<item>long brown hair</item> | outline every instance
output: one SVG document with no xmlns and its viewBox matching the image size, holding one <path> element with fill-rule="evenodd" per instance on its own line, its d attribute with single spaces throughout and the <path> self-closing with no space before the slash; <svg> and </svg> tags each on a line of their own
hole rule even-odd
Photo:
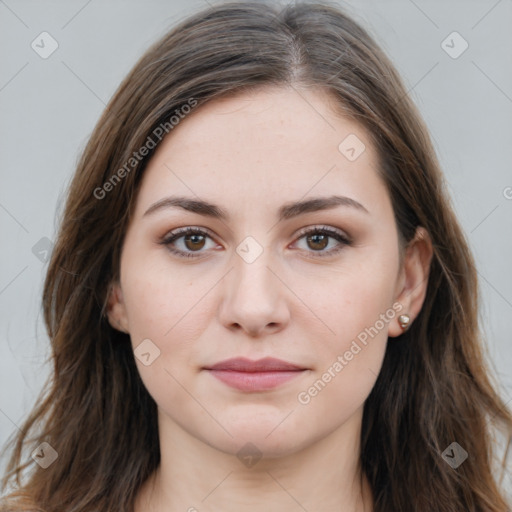
<svg viewBox="0 0 512 512">
<path fill-rule="evenodd" d="M 372 488 L 375 511 L 507 512 L 508 507 L 495 475 L 494 427 L 502 426 L 507 450 L 501 466 L 503 473 L 512 435 L 512 415 L 496 391 L 498 385 L 486 364 L 479 324 L 477 271 L 466 240 L 453 212 L 428 132 L 394 67 L 369 34 L 334 4 L 302 2 L 283 6 L 259 1 L 218 4 L 188 17 L 156 43 L 141 57 L 106 107 L 82 155 L 72 181 L 44 285 L 43 299 L 44 317 L 52 349 L 53 372 L 20 432 L 11 440 L 13 451 L 2 483 L 4 491 L 13 479 L 8 510 L 132 512 L 135 495 L 160 462 L 156 405 L 140 380 L 128 335 L 112 328 L 105 315 L 110 283 L 118 279 L 120 252 L 143 172 L 155 149 L 130 161 L 160 126 L 172 135 L 171 117 L 196 101 L 196 108 L 220 96 L 271 86 L 313 87 L 329 91 L 339 112 L 366 127 L 379 154 L 379 169 L 392 199 L 398 231 L 403 245 L 411 240 L 418 225 L 426 228 L 434 249 L 424 306 L 410 329 L 388 344 L 381 371 L 364 407 L 361 442 L 361 463 Z M 27 476 L 22 471 L 35 463 L 29 455 L 23 463 L 22 449 L 32 451 L 45 441 L 59 454 L 57 460 L 45 469 L 35 465 Z M 469 456 L 456 470 L 441 454 L 455 441 Z"/>
</svg>

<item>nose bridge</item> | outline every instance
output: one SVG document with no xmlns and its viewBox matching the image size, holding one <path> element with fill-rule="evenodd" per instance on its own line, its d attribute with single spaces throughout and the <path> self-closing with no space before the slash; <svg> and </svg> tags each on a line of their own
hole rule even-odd
<svg viewBox="0 0 512 512">
<path fill-rule="evenodd" d="M 265 247 L 252 236 L 247 236 L 236 248 L 236 253 L 233 258 L 235 268 L 233 273 L 231 286 L 233 286 L 232 292 L 243 302 L 245 300 L 261 302 L 275 302 L 276 298 L 276 290 L 273 282 L 276 278 L 270 270 L 273 266 L 273 259 L 270 248 Z"/>
<path fill-rule="evenodd" d="M 252 332 L 259 332 L 269 324 L 273 327 L 283 324 L 287 320 L 288 312 L 280 286 L 284 286 L 278 278 L 274 275 L 275 259 L 270 249 L 264 248 L 254 237 L 246 237 L 236 248 L 233 258 L 234 269 L 229 275 L 224 285 L 223 303 L 220 309 L 221 320 L 224 325 L 231 326 L 236 323 L 245 330 Z"/>
</svg>

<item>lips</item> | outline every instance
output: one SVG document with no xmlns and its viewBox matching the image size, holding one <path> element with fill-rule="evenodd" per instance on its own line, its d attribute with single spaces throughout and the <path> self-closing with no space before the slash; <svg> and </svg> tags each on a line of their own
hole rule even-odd
<svg viewBox="0 0 512 512">
<path fill-rule="evenodd" d="M 245 392 L 261 392 L 271 390 L 305 373 L 308 369 L 289 362 L 273 358 L 268 357 L 255 361 L 244 358 L 235 358 L 223 361 L 209 367 L 204 368 L 209 374 L 230 387 Z"/>
<path fill-rule="evenodd" d="M 255 361 L 245 358 L 234 358 L 226 360 L 205 368 L 209 370 L 221 370 L 241 372 L 265 372 L 288 371 L 298 371 L 307 369 L 289 362 L 274 358 L 268 357 Z"/>
</svg>

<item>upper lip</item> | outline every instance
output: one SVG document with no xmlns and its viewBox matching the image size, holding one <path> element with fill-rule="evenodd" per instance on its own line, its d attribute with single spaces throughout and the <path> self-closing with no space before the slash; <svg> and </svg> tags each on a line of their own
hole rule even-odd
<svg viewBox="0 0 512 512">
<path fill-rule="evenodd" d="M 259 372 L 282 371 L 291 371 L 304 370 L 305 368 L 289 362 L 274 358 L 268 357 L 254 361 L 246 358 L 238 357 L 222 361 L 211 366 L 205 367 L 208 370 L 227 370 L 243 372 Z"/>
</svg>

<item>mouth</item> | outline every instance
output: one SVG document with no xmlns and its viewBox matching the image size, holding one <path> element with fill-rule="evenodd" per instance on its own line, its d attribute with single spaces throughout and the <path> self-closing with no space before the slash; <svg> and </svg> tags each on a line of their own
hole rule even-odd
<svg viewBox="0 0 512 512">
<path fill-rule="evenodd" d="M 273 389 L 303 374 L 310 369 L 289 362 L 273 358 L 265 358 L 257 361 L 253 361 L 243 358 L 235 358 L 224 361 L 203 369 L 225 384 L 240 391 L 253 392 L 263 391 Z"/>
</svg>

